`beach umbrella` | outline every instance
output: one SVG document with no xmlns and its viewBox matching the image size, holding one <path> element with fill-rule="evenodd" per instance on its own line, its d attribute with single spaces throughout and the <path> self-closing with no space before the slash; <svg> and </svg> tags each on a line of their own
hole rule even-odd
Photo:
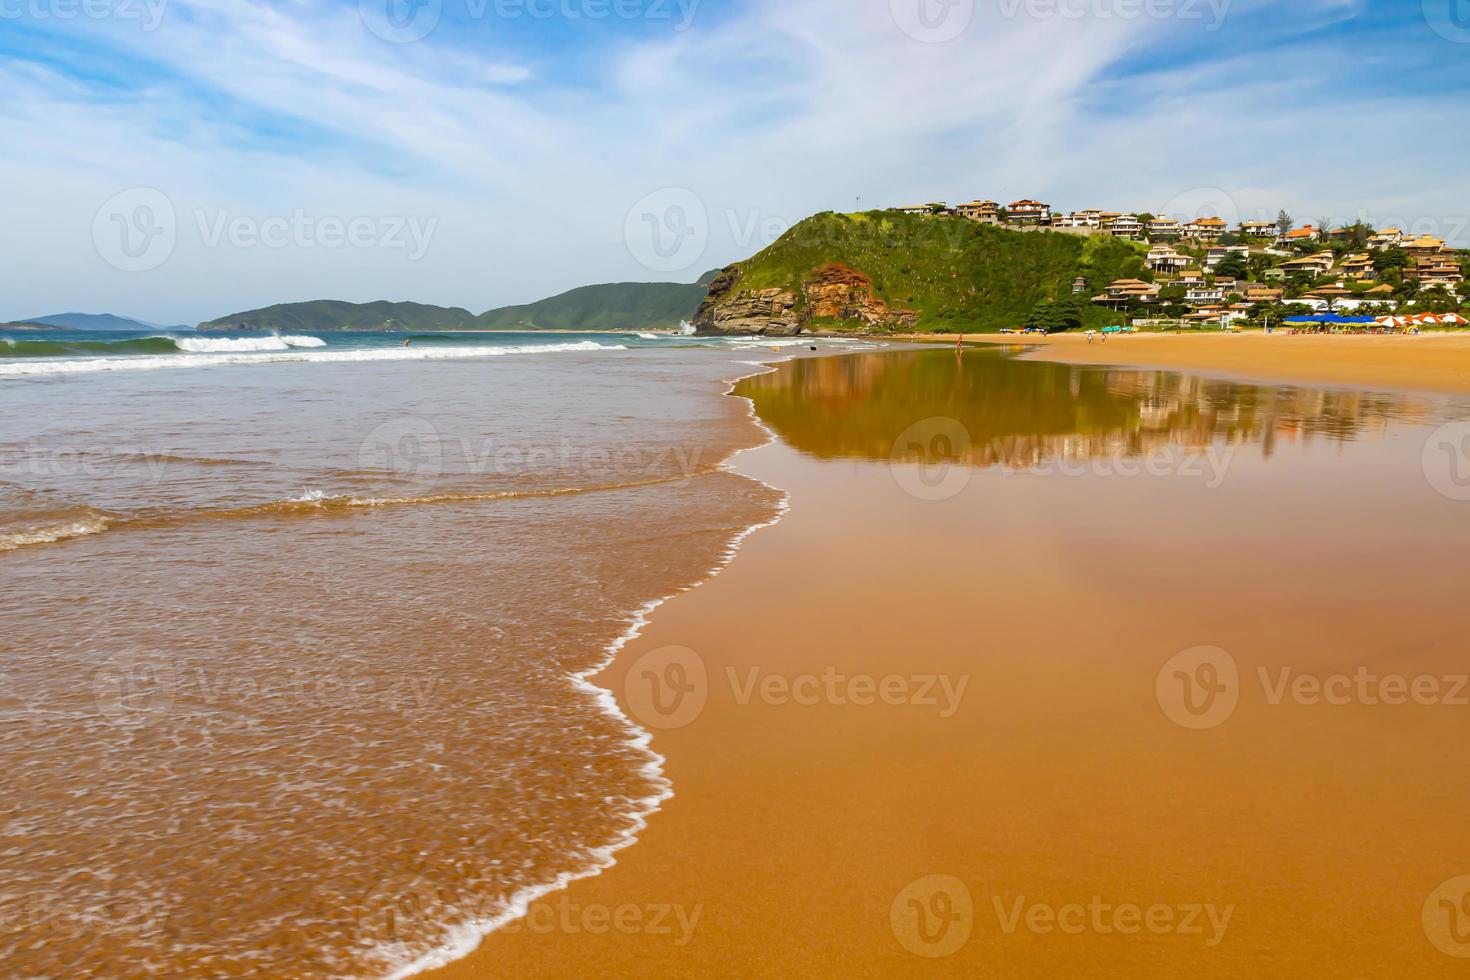
<svg viewBox="0 0 1470 980">
<path fill-rule="evenodd" d="M 1440 323 L 1444 325 L 1463 326 L 1470 325 L 1470 320 L 1456 313 L 1449 313 L 1440 317 Z"/>
</svg>

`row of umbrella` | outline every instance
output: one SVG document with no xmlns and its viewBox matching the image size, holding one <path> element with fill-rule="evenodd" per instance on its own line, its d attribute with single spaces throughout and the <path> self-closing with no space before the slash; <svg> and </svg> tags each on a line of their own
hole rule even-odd
<svg viewBox="0 0 1470 980">
<path fill-rule="evenodd" d="M 1284 323 L 1298 325 L 1373 325 L 1393 327 L 1432 326 L 1463 326 L 1470 325 L 1470 321 L 1456 313 L 1438 314 L 1424 314 L 1405 316 L 1390 316 L 1377 318 L 1365 316 L 1350 316 L 1334 313 L 1287 317 Z"/>
</svg>

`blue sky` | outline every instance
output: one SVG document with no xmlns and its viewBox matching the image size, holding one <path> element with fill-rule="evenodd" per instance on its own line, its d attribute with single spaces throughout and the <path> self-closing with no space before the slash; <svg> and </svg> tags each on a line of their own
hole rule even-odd
<svg viewBox="0 0 1470 980">
<path fill-rule="evenodd" d="M 1038 197 L 1060 207 L 1273 217 L 1283 207 L 1300 219 L 1396 223 L 1470 245 L 1470 0 L 403 0 L 319 3 L 236 0 L 0 0 L 0 179 L 7 190 L 7 230 L 0 243 L 0 320 L 77 309 L 188 323 L 270 303 L 320 298 L 413 300 L 485 310 L 594 281 L 684 279 L 748 255 L 808 213 L 941 199 Z"/>
</svg>

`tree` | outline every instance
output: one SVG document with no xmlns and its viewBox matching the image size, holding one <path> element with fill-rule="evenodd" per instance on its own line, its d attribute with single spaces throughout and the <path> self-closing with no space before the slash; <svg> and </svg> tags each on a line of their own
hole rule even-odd
<svg viewBox="0 0 1470 980">
<path fill-rule="evenodd" d="M 1250 274 L 1249 262 L 1245 256 L 1231 252 L 1215 266 L 1215 277 L 1232 277 L 1238 280 L 1248 278 Z"/>
<path fill-rule="evenodd" d="M 1400 247 L 1393 247 L 1375 252 L 1372 261 L 1375 270 L 1382 276 L 1392 270 L 1401 270 L 1408 267 L 1411 261 L 1407 251 Z"/>
<path fill-rule="evenodd" d="M 1294 218 L 1283 209 L 1279 211 L 1276 221 L 1276 225 L 1281 237 L 1285 237 L 1294 227 Z"/>
</svg>

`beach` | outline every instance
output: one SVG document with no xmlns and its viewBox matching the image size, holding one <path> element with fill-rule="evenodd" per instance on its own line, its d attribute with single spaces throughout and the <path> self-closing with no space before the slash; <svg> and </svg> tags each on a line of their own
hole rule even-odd
<svg viewBox="0 0 1470 980">
<path fill-rule="evenodd" d="M 1417 335 L 1309 335 L 1255 330 L 1232 334 L 1216 331 L 1188 335 L 1143 333 L 1118 336 L 1089 343 L 1084 335 L 1071 333 L 1042 336 L 1009 337 L 970 335 L 966 342 L 993 344 L 1021 343 L 1036 349 L 1027 356 L 1080 364 L 1121 364 L 1191 370 L 1273 380 L 1356 386 L 1371 386 L 1470 394 L 1470 333 L 1428 333 Z"/>
<path fill-rule="evenodd" d="M 1440 916 L 1462 896 L 1470 859 L 1455 831 L 1470 796 L 1470 777 L 1446 755 L 1466 734 L 1463 596 L 1456 584 L 1470 534 L 1454 479 L 1432 469 L 1434 440 L 1468 409 L 1445 365 L 1462 362 L 1458 338 L 1129 337 L 1090 347 L 1067 340 L 1009 361 L 993 351 L 898 351 L 796 360 L 739 386 L 776 441 L 734 457 L 734 470 L 784 490 L 790 507 L 777 524 L 754 532 L 717 578 L 664 604 L 607 669 L 591 678 L 652 732 L 673 792 L 606 872 L 539 899 L 526 915 L 435 976 L 658 976 L 1459 975 L 1464 942 Z M 1058 362 L 1115 360 L 1147 369 Z M 1363 352 L 1394 346 L 1382 363 Z"/>
</svg>

